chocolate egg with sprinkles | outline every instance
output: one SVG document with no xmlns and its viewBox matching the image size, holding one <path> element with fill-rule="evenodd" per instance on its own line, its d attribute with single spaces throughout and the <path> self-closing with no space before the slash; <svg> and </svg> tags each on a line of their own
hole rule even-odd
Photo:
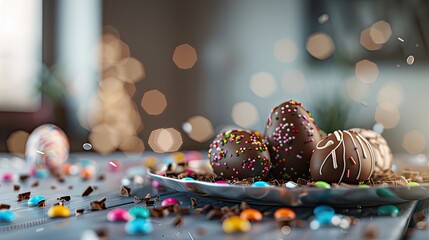
<svg viewBox="0 0 429 240">
<path fill-rule="evenodd" d="M 319 142 L 317 143 L 316 148 L 311 158 L 310 167 L 311 176 L 316 181 L 324 181 L 330 183 L 343 183 L 355 184 L 363 182 L 369 179 L 373 174 L 375 166 L 375 157 L 373 149 L 370 143 L 362 136 L 358 133 L 346 130 L 342 131 L 338 130 L 330 134 Z"/>
<path fill-rule="evenodd" d="M 321 138 L 319 129 L 311 116 L 310 112 L 303 108 L 301 103 L 291 100 L 279 105 L 271 110 L 266 127 L 265 132 L 267 143 L 271 157 L 272 167 L 269 173 L 277 179 L 291 180 L 295 181 L 299 178 L 309 179 L 310 175 L 309 168 L 311 155 L 317 143 Z"/>
<path fill-rule="evenodd" d="M 218 134 L 214 141 L 210 144 L 210 148 L 208 154 L 214 174 L 225 179 L 232 180 L 236 179 L 240 180 L 250 178 L 257 180 L 265 179 L 271 166 L 270 156 L 266 145 L 257 134 L 251 131 L 241 130 L 230 130 Z"/>
</svg>

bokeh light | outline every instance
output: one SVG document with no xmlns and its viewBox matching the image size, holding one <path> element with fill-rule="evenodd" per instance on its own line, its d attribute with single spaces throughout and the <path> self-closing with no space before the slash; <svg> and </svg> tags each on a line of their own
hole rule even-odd
<svg viewBox="0 0 429 240">
<path fill-rule="evenodd" d="M 127 138 L 120 143 L 119 148 L 122 151 L 129 154 L 137 154 L 141 153 L 145 150 L 145 146 L 143 141 L 137 136 L 131 136 Z"/>
<path fill-rule="evenodd" d="M 108 154 L 116 150 L 119 145 L 119 138 L 116 132 L 112 129 L 103 124 L 99 125 L 98 125 L 92 129 L 92 131 L 89 136 L 89 140 L 94 150 L 102 154 Z"/>
<path fill-rule="evenodd" d="M 20 155 L 20 156 L 24 155 L 25 151 L 26 142 L 29 136 L 29 133 L 25 131 L 19 130 L 14 132 L 8 137 L 6 144 L 7 142 L 7 147 L 9 152 L 13 154 Z"/>
<path fill-rule="evenodd" d="M 303 91 L 306 85 L 306 80 L 304 75 L 303 72 L 297 69 L 289 69 L 287 70 L 286 70 L 281 81 L 281 84 L 283 88 L 286 92 L 295 94 Z"/>
<path fill-rule="evenodd" d="M 265 72 L 259 72 L 254 74 L 253 74 L 250 81 L 250 87 L 253 93 L 258 96 L 264 98 L 266 98 L 272 95 L 276 90 L 277 86 L 276 81 L 274 77 L 271 73 Z"/>
<path fill-rule="evenodd" d="M 399 110 L 397 106 L 389 102 L 383 102 L 377 106 L 375 114 L 375 120 L 379 123 L 383 125 L 385 129 L 388 129 L 396 127 L 399 122 L 400 118 L 400 114 Z"/>
<path fill-rule="evenodd" d="M 191 45 L 187 44 L 183 44 L 178 46 L 177 46 L 174 51 L 173 56 L 172 58 L 177 67 L 181 69 L 188 69 L 192 68 L 195 64 L 197 60 L 197 55 L 196 51 Z"/>
<path fill-rule="evenodd" d="M 319 16 L 318 20 L 319 24 L 323 24 L 329 21 L 329 15 L 325 13 L 326 14 L 321 14 L 323 15 Z"/>
<path fill-rule="evenodd" d="M 370 28 L 367 28 L 363 30 L 360 35 L 360 44 L 365 48 L 370 51 L 375 51 L 381 49 L 383 46 L 383 44 L 378 44 L 373 41 L 370 35 Z"/>
<path fill-rule="evenodd" d="M 147 91 L 143 96 L 141 101 L 141 105 L 146 112 L 150 115 L 158 115 L 162 113 L 165 109 L 167 105 L 167 101 L 164 94 L 162 93 L 158 90 L 154 89 L 154 90 Z"/>
<path fill-rule="evenodd" d="M 404 96 L 403 88 L 401 84 L 397 82 L 392 82 L 385 84 L 380 90 L 377 95 L 377 103 L 380 104 L 384 102 L 389 102 L 395 105 L 396 106 L 400 106 L 403 100 Z"/>
<path fill-rule="evenodd" d="M 199 142 L 204 142 L 210 139 L 214 136 L 214 129 L 212 123 L 206 118 L 202 116 L 196 115 L 198 116 L 193 116 L 188 119 L 183 125 L 182 128 L 188 135 L 192 140 Z"/>
<path fill-rule="evenodd" d="M 392 31 L 389 23 L 388 23 L 384 21 L 379 21 L 375 23 L 370 27 L 370 31 L 369 34 L 372 40 L 375 44 L 383 44 L 387 42 L 391 36 L 392 35 Z"/>
<path fill-rule="evenodd" d="M 239 102 L 235 104 L 234 103 L 232 110 L 232 118 L 235 124 L 243 128 L 249 128 L 253 126 L 258 122 L 259 118 L 258 112 L 256 107 L 252 104 L 248 102 Z"/>
<path fill-rule="evenodd" d="M 426 146 L 426 140 L 424 135 L 420 132 L 414 130 L 409 132 L 404 136 L 403 141 L 403 146 L 405 150 L 409 153 L 414 154 L 418 154 L 423 152 Z"/>
<path fill-rule="evenodd" d="M 180 148 L 183 142 L 180 132 L 173 128 L 161 128 L 159 129 L 153 130 L 150 135 L 148 143 L 154 152 L 161 153 L 178 151 Z"/>
<path fill-rule="evenodd" d="M 281 39 L 275 43 L 274 50 L 274 55 L 279 61 L 287 63 L 294 61 L 298 55 L 298 49 L 296 45 L 292 40 L 288 39 Z"/>
<path fill-rule="evenodd" d="M 331 37 L 325 33 L 319 32 L 313 34 L 308 38 L 306 46 L 306 50 L 310 53 L 309 54 L 318 59 L 323 60 L 329 58 L 335 51 L 335 46 L 333 41 Z"/>
<path fill-rule="evenodd" d="M 145 72 L 143 64 L 138 60 L 134 58 L 130 57 L 123 60 L 116 66 L 116 69 L 118 78 L 125 82 L 134 83 L 135 83 L 145 78 Z"/>
<path fill-rule="evenodd" d="M 368 84 L 361 81 L 356 77 L 351 77 L 351 78 L 347 80 L 346 89 L 348 96 L 353 100 L 359 103 L 365 102 L 368 97 L 369 91 L 368 93 L 369 86 Z"/>
<path fill-rule="evenodd" d="M 368 60 L 363 60 L 356 63 L 355 68 L 355 73 L 359 80 L 364 81 L 362 82 L 370 83 L 374 82 L 377 78 L 379 74 L 378 66 L 375 63 Z"/>
</svg>

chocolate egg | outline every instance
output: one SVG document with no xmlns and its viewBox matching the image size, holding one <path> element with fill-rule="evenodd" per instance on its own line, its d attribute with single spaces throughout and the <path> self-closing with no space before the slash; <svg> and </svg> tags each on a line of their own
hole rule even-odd
<svg viewBox="0 0 429 240">
<path fill-rule="evenodd" d="M 375 157 L 375 165 L 374 172 L 379 172 L 381 171 L 390 169 L 392 165 L 393 157 L 391 149 L 388 144 L 386 140 L 379 134 L 371 130 L 359 128 L 355 128 L 348 130 L 355 132 L 359 134 L 367 140 L 371 145 L 374 151 Z"/>
<path fill-rule="evenodd" d="M 271 110 L 266 127 L 265 132 L 268 147 L 270 152 L 272 165 L 270 172 L 276 179 L 293 180 L 295 181 L 299 178 L 309 179 L 310 175 L 309 168 L 311 155 L 317 143 L 321 138 L 318 128 L 311 117 L 311 113 L 302 107 L 302 104 L 293 100 L 290 100 L 279 105 Z"/>
<path fill-rule="evenodd" d="M 269 153 L 267 147 L 257 135 L 253 131 L 237 130 L 230 130 L 219 134 L 210 145 L 208 156 L 210 160 L 213 171 L 217 176 L 230 180 L 237 179 L 253 178 L 256 180 L 264 179 L 268 174 L 271 165 Z"/>
<path fill-rule="evenodd" d="M 375 160 L 374 152 L 370 143 L 363 137 L 359 134 L 354 132 L 345 130 L 343 131 L 338 130 L 330 134 L 317 143 L 316 148 L 311 158 L 310 167 L 311 177 L 316 181 L 324 181 L 330 183 L 343 183 L 356 184 L 368 180 L 374 172 Z"/>
</svg>

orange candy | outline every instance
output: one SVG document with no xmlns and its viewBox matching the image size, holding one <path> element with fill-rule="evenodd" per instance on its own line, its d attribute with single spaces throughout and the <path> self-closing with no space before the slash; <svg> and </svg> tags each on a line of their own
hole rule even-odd
<svg viewBox="0 0 429 240">
<path fill-rule="evenodd" d="M 248 208 L 243 210 L 240 215 L 240 218 L 249 220 L 250 221 L 261 221 L 263 217 L 262 213 L 259 210 L 251 208 Z"/>
<path fill-rule="evenodd" d="M 95 174 L 94 170 L 93 170 L 89 168 L 83 168 L 80 170 L 80 174 L 81 178 L 86 179 L 91 179 Z"/>
<path fill-rule="evenodd" d="M 288 208 L 278 208 L 274 213 L 274 217 L 276 220 L 289 221 L 290 221 L 296 218 L 296 214 L 292 209 Z"/>
</svg>

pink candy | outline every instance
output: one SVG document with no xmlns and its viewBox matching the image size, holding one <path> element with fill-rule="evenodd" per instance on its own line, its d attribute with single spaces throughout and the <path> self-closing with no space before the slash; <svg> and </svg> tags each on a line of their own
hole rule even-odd
<svg viewBox="0 0 429 240">
<path fill-rule="evenodd" d="M 2 180 L 6 182 L 9 182 L 14 180 L 15 175 L 13 173 L 9 172 L 5 172 L 2 177 Z"/>
<path fill-rule="evenodd" d="M 118 171 L 122 169 L 122 163 L 118 160 L 112 160 L 108 162 L 108 170 L 112 172 Z"/>
<path fill-rule="evenodd" d="M 121 208 L 117 208 L 108 212 L 107 216 L 107 220 L 113 222 L 126 222 L 131 219 L 131 216 L 127 210 Z"/>
<path fill-rule="evenodd" d="M 219 180 L 214 183 L 216 184 L 224 184 L 228 185 L 228 183 L 227 182 L 222 180 Z"/>
<path fill-rule="evenodd" d="M 167 198 L 165 199 L 161 202 L 162 207 L 163 206 L 170 206 L 176 204 L 180 204 L 178 200 L 174 198 Z"/>
</svg>

